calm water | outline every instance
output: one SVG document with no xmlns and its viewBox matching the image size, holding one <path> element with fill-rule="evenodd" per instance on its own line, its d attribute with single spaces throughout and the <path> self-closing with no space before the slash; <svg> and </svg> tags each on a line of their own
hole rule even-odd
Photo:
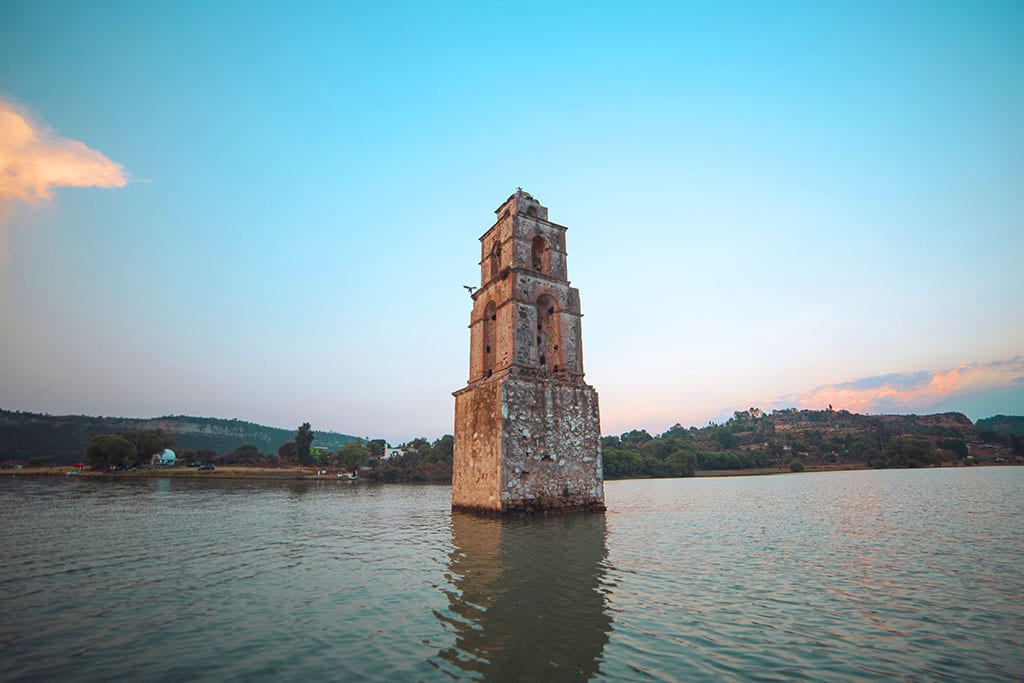
<svg viewBox="0 0 1024 683">
<path fill-rule="evenodd" d="M 93 680 L 544 680 L 996 680 L 1024 679 L 1024 467 L 807 474 L 766 477 L 609 482 L 607 515 L 495 520 L 450 514 L 449 487 L 160 480 L 0 478 L 0 679 Z"/>
</svg>

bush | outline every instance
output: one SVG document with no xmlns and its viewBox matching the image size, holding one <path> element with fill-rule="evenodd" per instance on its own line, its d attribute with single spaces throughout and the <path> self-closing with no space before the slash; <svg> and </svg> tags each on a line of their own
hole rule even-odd
<svg viewBox="0 0 1024 683">
<path fill-rule="evenodd" d="M 789 467 L 791 472 L 803 472 L 805 468 L 804 463 L 798 459 L 794 459 L 790 462 Z"/>
</svg>

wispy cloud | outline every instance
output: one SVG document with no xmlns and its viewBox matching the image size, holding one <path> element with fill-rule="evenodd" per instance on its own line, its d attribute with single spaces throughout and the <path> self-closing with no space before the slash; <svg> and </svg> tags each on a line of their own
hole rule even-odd
<svg viewBox="0 0 1024 683">
<path fill-rule="evenodd" d="M 43 124 L 33 120 L 15 104 L 0 100 L 0 225 L 16 201 L 37 204 L 52 199 L 54 189 L 61 187 L 124 187 L 127 182 L 123 166 L 111 160 L 101 153 L 77 141 L 59 137 Z"/>
<path fill-rule="evenodd" d="M 783 396 L 774 403 L 774 407 L 796 407 L 808 409 L 822 409 L 831 404 L 836 410 L 844 409 L 860 413 L 885 413 L 923 410 L 950 399 L 1024 384 L 1024 357 L 1016 356 L 1008 360 L 967 364 L 943 370 L 900 373 L 858 379 L 836 384 L 820 386 L 808 392 Z"/>
</svg>

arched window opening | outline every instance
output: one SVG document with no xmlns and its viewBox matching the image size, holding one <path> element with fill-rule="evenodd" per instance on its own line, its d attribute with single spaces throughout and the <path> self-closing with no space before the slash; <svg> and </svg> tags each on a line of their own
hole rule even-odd
<svg viewBox="0 0 1024 683">
<path fill-rule="evenodd" d="M 537 353 L 538 363 L 544 370 L 557 371 L 559 366 L 559 353 L 558 349 L 559 327 L 556 302 L 550 295 L 542 294 L 537 300 Z"/>
<path fill-rule="evenodd" d="M 495 362 L 494 358 L 496 354 L 493 352 L 496 320 L 496 308 L 494 302 L 492 301 L 487 304 L 484 312 L 483 327 L 483 377 L 490 377 L 493 373 Z"/>
<path fill-rule="evenodd" d="M 533 239 L 531 247 L 531 261 L 532 269 L 546 275 L 550 275 L 550 249 L 547 241 L 542 236 L 538 236 Z"/>
<path fill-rule="evenodd" d="M 502 249 L 500 241 L 495 241 L 492 246 L 490 256 L 490 278 L 493 279 L 497 278 L 501 267 L 501 263 Z"/>
<path fill-rule="evenodd" d="M 538 213 L 536 206 L 529 206 L 527 209 L 527 216 L 535 218 L 537 217 Z"/>
</svg>

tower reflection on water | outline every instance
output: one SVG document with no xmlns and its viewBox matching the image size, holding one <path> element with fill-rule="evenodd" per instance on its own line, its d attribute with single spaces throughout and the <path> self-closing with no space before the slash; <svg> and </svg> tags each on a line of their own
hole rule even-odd
<svg viewBox="0 0 1024 683">
<path fill-rule="evenodd" d="M 453 547 L 449 559 L 449 609 L 435 615 L 455 636 L 454 647 L 439 651 L 435 665 L 450 673 L 488 680 L 587 680 L 597 673 L 613 622 L 605 601 L 606 527 L 604 514 L 494 519 L 452 512 Z"/>
</svg>

